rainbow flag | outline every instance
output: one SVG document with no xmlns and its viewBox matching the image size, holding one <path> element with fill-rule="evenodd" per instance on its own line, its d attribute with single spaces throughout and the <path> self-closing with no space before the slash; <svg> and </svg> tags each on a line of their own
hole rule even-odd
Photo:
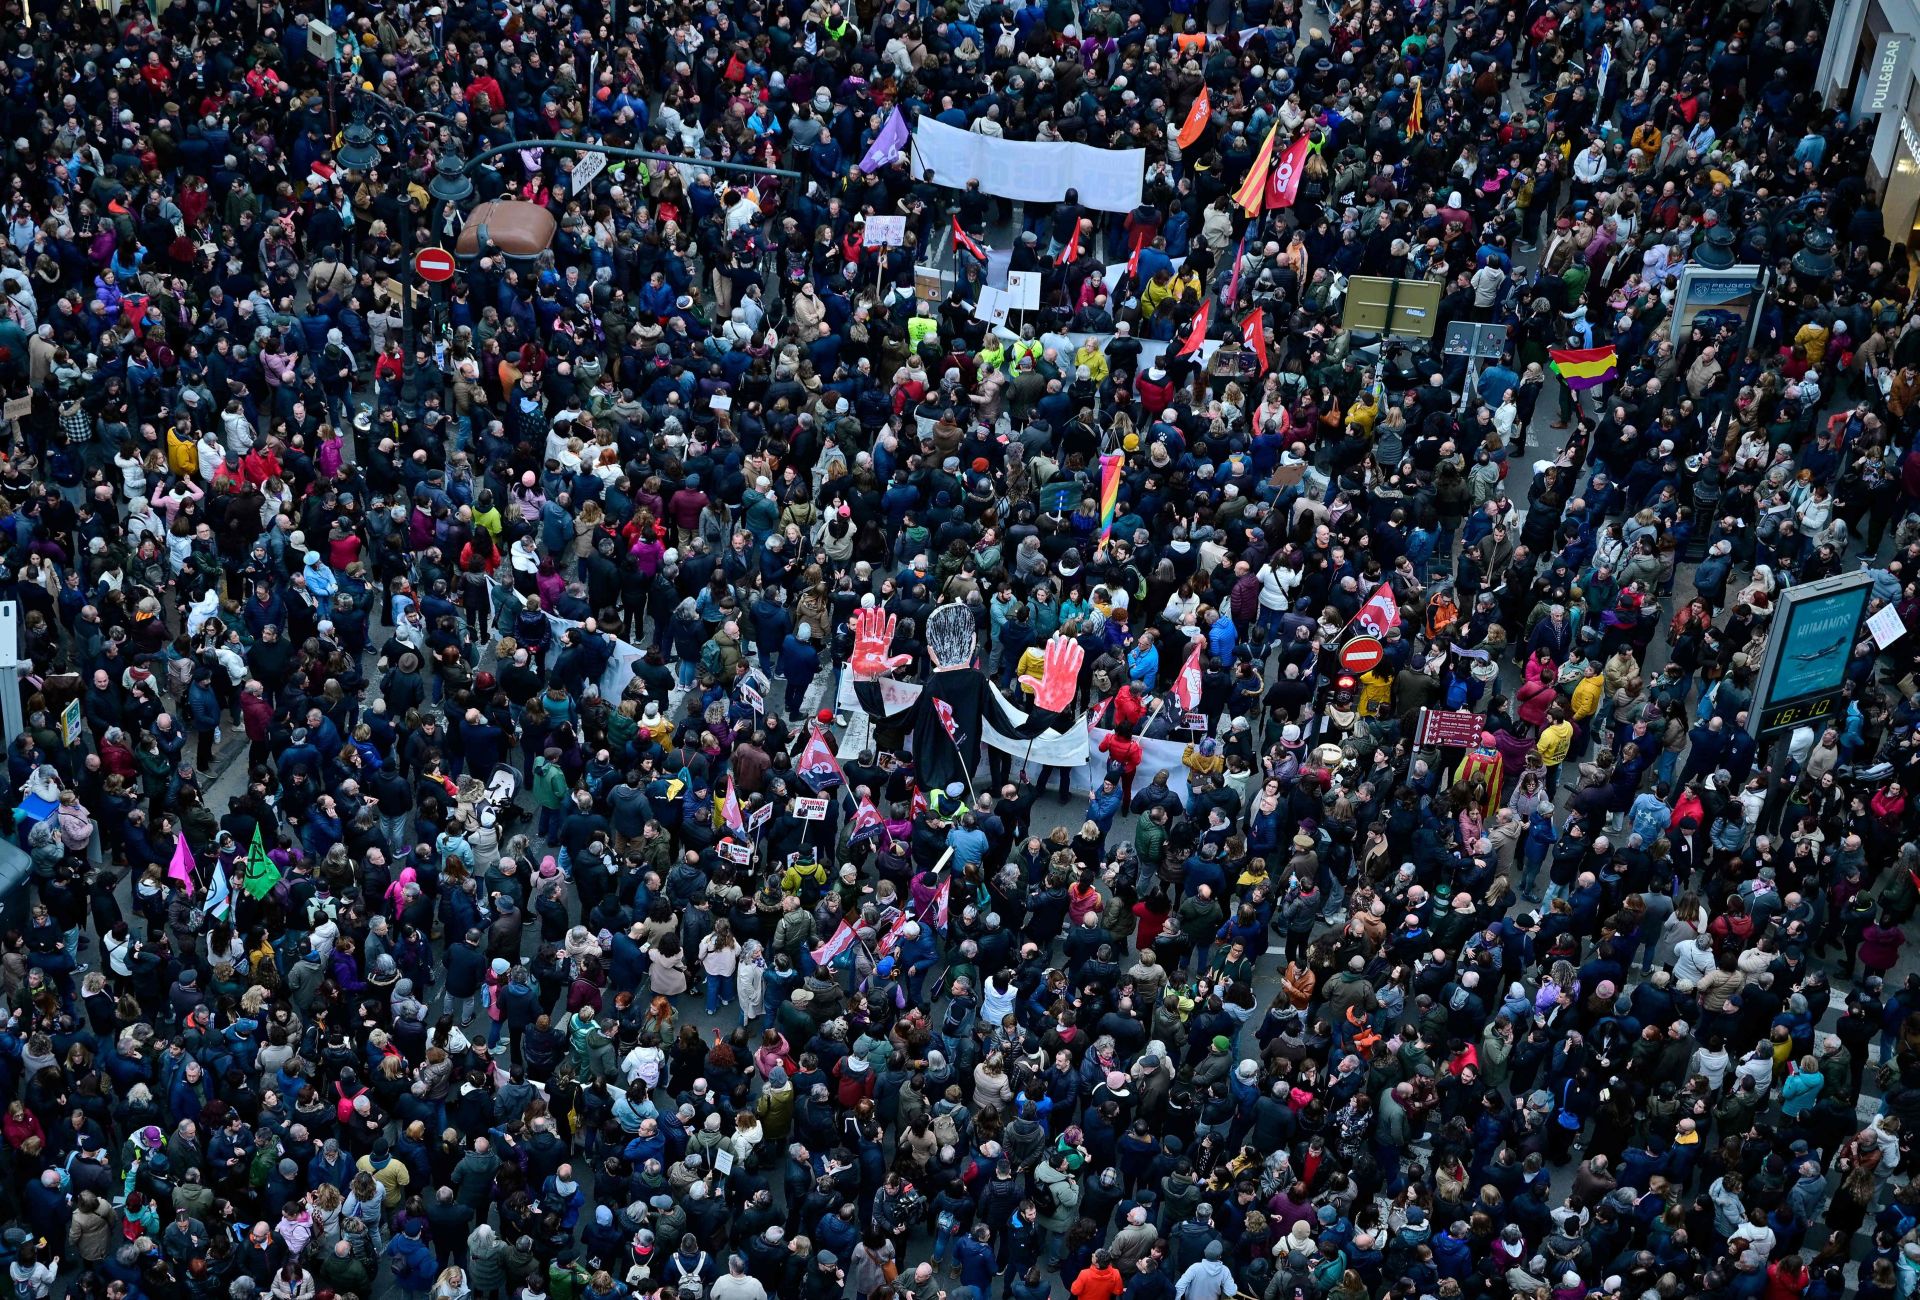
<svg viewBox="0 0 1920 1300">
<path fill-rule="evenodd" d="M 1100 508 L 1101 526 L 1099 536 L 1100 543 L 1104 545 L 1110 536 L 1117 509 L 1117 501 L 1125 457 L 1123 453 L 1102 454 L 1101 461 Z"/>
<path fill-rule="evenodd" d="M 1615 378 L 1617 374 L 1617 350 L 1611 345 L 1602 347 L 1583 349 L 1550 349 L 1551 367 L 1561 376 L 1571 390 L 1580 391 L 1600 385 Z"/>
</svg>

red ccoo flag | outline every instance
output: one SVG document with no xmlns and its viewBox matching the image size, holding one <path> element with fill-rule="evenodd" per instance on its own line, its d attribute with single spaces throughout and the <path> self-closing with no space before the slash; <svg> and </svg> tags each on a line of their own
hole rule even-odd
<svg viewBox="0 0 1920 1300">
<path fill-rule="evenodd" d="M 1211 103 L 1209 90 L 1204 86 L 1194 101 L 1176 137 L 1176 142 L 1182 150 L 1189 148 L 1199 139 L 1211 116 Z"/>
<path fill-rule="evenodd" d="M 1185 356 L 1197 351 L 1205 340 L 1210 320 L 1212 298 L 1205 298 L 1197 314 L 1187 335 L 1176 350 L 1176 355 Z"/>
<path fill-rule="evenodd" d="M 1264 374 L 1269 367 L 1269 362 L 1265 334 L 1264 308 L 1257 308 L 1239 324 L 1244 345 L 1256 355 L 1259 363 L 1259 373 Z"/>
</svg>

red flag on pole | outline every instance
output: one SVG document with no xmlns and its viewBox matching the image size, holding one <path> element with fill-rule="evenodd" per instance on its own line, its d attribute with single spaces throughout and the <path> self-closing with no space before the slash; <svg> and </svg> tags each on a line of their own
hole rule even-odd
<svg viewBox="0 0 1920 1300">
<path fill-rule="evenodd" d="M 1271 209 L 1293 206 L 1312 142 L 1303 135 L 1283 151 L 1269 175 L 1267 185 L 1266 206 Z"/>
<path fill-rule="evenodd" d="M 1139 274 L 1139 261 L 1141 252 L 1147 239 L 1148 231 L 1143 227 L 1135 232 L 1132 242 L 1132 249 L 1128 264 L 1128 275 L 1137 282 Z"/>
<path fill-rule="evenodd" d="M 983 262 L 987 261 L 987 255 L 962 227 L 957 214 L 952 219 L 952 230 L 955 242 L 957 246 L 966 250 L 973 256 Z"/>
<path fill-rule="evenodd" d="M 1204 86 L 1193 103 L 1176 137 L 1177 144 L 1183 150 L 1189 148 L 1202 134 L 1211 116 L 1210 91 Z"/>
<path fill-rule="evenodd" d="M 1239 324 L 1244 345 L 1255 354 L 1258 360 L 1260 374 L 1264 374 L 1269 367 L 1268 355 L 1265 334 L 1264 308 L 1257 308 Z"/>
<path fill-rule="evenodd" d="M 944 700 L 936 699 L 932 701 L 938 719 L 941 723 L 943 728 L 957 746 L 959 743 L 959 733 L 956 719 L 950 704 Z"/>
<path fill-rule="evenodd" d="M 1065 265 L 1071 262 L 1079 256 L 1080 250 L 1081 229 L 1080 223 L 1076 220 L 1068 243 L 1056 259 L 1056 265 Z"/>
<path fill-rule="evenodd" d="M 1353 622 L 1369 635 L 1380 638 L 1388 631 L 1400 625 L 1402 621 L 1397 601 L 1389 584 L 1383 582 L 1356 613 Z"/>
<path fill-rule="evenodd" d="M 1247 235 L 1252 230 L 1250 225 L 1248 231 L 1244 232 L 1235 250 L 1226 300 L 1229 311 L 1237 304 L 1237 292 Z"/>
<path fill-rule="evenodd" d="M 941 883 L 935 897 L 935 924 L 944 930 L 948 925 L 952 878 L 950 874 Z"/>
<path fill-rule="evenodd" d="M 1183 710 L 1190 712 L 1199 709 L 1203 674 L 1202 661 L 1205 645 L 1205 636 L 1195 636 L 1189 653 L 1173 683 L 1173 695 Z"/>
<path fill-rule="evenodd" d="M 1188 333 L 1176 350 L 1176 356 L 1185 356 L 1197 351 L 1205 340 L 1209 324 L 1212 299 L 1207 298 L 1202 301 L 1201 309 L 1196 316 Z"/>
</svg>

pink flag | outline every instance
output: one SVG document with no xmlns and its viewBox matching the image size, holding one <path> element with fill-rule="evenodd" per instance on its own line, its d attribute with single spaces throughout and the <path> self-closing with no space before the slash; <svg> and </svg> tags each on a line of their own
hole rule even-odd
<svg viewBox="0 0 1920 1300">
<path fill-rule="evenodd" d="M 722 806 L 722 817 L 725 824 L 736 832 L 744 834 L 746 829 L 746 823 L 733 775 L 729 774 L 727 787 Z"/>
<path fill-rule="evenodd" d="M 1191 650 L 1173 683 L 1173 694 L 1183 710 L 1191 712 L 1199 708 L 1202 683 L 1202 660 L 1205 644 L 1205 636 L 1195 636 Z"/>
<path fill-rule="evenodd" d="M 952 878 L 950 874 L 941 883 L 935 897 L 935 924 L 943 930 L 948 924 Z"/>
<path fill-rule="evenodd" d="M 186 888 L 191 889 L 195 887 L 195 864 L 183 832 L 176 837 L 176 845 L 168 873 L 169 877 L 178 881 Z"/>
<path fill-rule="evenodd" d="M 817 966 L 825 966 L 850 948 L 855 940 L 855 932 L 844 918 L 828 941 L 810 953 Z"/>
</svg>

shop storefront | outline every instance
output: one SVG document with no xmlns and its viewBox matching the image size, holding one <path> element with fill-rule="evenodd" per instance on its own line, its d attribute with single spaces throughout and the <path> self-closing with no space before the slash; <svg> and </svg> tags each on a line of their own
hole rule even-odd
<svg viewBox="0 0 1920 1300">
<path fill-rule="evenodd" d="M 1920 53 L 1920 0 L 1835 0 L 1816 82 L 1829 105 L 1847 109 L 1854 118 L 1868 117 L 1877 121 L 1870 180 L 1878 186 L 1893 182 L 1902 157 L 1910 167 L 1917 155 L 1904 138 L 1911 130 L 1909 107 L 1919 111 Z M 1910 212 L 1889 207 L 1886 214 L 1888 235 L 1910 229 Z"/>
<path fill-rule="evenodd" d="M 1885 233 L 1891 241 L 1914 247 L 1920 242 L 1909 235 L 1920 223 L 1920 128 L 1904 113 L 1895 117 L 1894 150 L 1884 177 L 1881 205 Z"/>
</svg>

